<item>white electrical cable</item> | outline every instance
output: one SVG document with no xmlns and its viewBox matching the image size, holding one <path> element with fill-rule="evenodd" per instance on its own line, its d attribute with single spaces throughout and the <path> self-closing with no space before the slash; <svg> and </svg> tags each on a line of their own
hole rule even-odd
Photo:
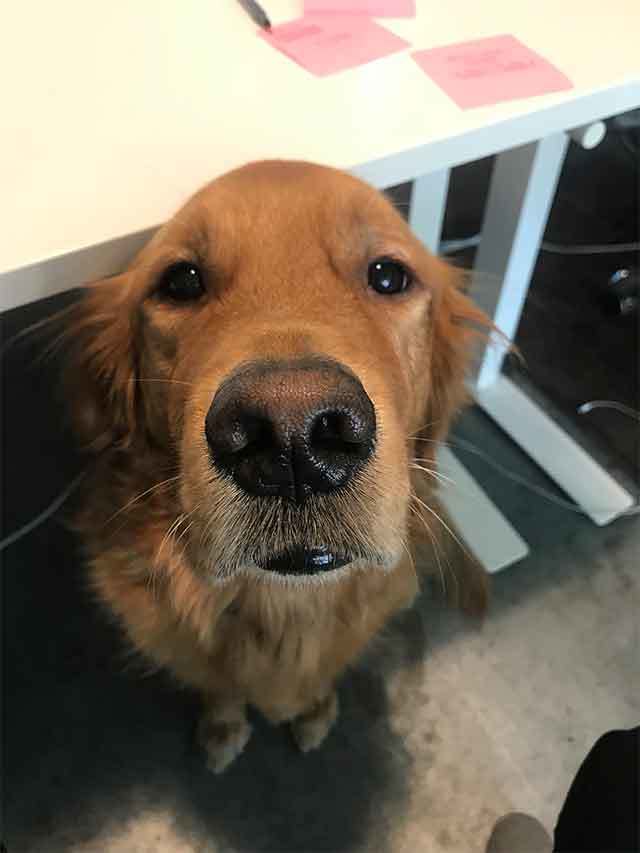
<svg viewBox="0 0 640 853">
<path fill-rule="evenodd" d="M 565 245 L 546 241 L 541 242 L 541 249 L 546 252 L 564 255 L 582 255 L 637 252 L 640 251 L 640 242 L 629 242 L 606 244 Z"/>
<path fill-rule="evenodd" d="M 0 541 L 0 551 L 10 546 L 30 533 L 50 518 L 65 502 L 78 486 L 87 473 L 85 470 L 80 474 L 55 498 L 53 502 L 38 515 L 30 521 Z"/>
<path fill-rule="evenodd" d="M 439 248 L 440 254 L 444 255 L 457 253 L 457 252 L 478 246 L 480 242 L 481 234 L 479 233 L 466 238 L 446 240 L 441 242 Z"/>
<path fill-rule="evenodd" d="M 640 412 L 625 404 L 611 400 L 593 400 L 581 404 L 577 409 L 578 414 L 586 414 L 596 409 L 609 409 L 614 410 L 640 422 Z"/>
<path fill-rule="evenodd" d="M 558 497 L 544 488 L 532 483 L 522 476 L 510 470 L 494 460 L 491 456 L 464 439 L 456 438 L 446 445 L 454 449 L 459 448 L 474 454 L 499 473 L 541 497 L 567 510 L 586 516 L 590 514 L 578 505 Z M 621 516 L 632 516 L 640 514 L 640 502 L 622 513 Z"/>
</svg>

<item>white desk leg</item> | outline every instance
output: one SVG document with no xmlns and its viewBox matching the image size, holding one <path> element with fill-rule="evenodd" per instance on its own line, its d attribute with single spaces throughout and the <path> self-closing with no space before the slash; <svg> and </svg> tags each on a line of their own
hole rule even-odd
<svg viewBox="0 0 640 853">
<path fill-rule="evenodd" d="M 475 395 L 478 403 L 549 475 L 592 520 L 597 525 L 605 525 L 631 508 L 636 502 L 633 496 L 578 444 L 542 409 L 505 376 L 500 376 L 492 385 L 476 389 Z"/>
<path fill-rule="evenodd" d="M 568 136 L 562 133 L 532 144 L 502 153 L 497 158 L 491 183 L 470 294 L 493 320 L 498 328 L 512 340 L 515 336 L 568 143 Z M 635 504 L 633 496 L 596 462 L 539 407 L 500 373 L 506 349 L 495 341 L 484 351 L 476 379 L 475 395 L 478 403 L 558 484 L 597 524 L 602 525 L 612 520 Z"/>
<path fill-rule="evenodd" d="M 431 252 L 438 253 L 447 199 L 450 169 L 446 169 L 420 177 L 415 180 L 413 186 L 409 219 L 409 224 L 416 235 Z"/>
<path fill-rule="evenodd" d="M 452 521 L 469 549 L 488 572 L 495 573 L 527 556 L 529 549 L 526 543 L 460 462 L 447 447 L 441 447 L 438 452 L 438 467 L 447 477 L 445 484 L 439 488 L 439 495 Z"/>
<path fill-rule="evenodd" d="M 513 339 L 516 332 L 566 152 L 568 137 L 564 132 L 538 142 L 509 150 L 497 156 L 490 186 L 470 294 L 509 339 Z M 477 386 L 481 388 L 491 385 L 499 376 L 505 352 L 504 346 L 495 342 L 486 348 L 477 375 Z"/>
<path fill-rule="evenodd" d="M 451 484 L 440 489 L 440 495 L 457 530 L 469 548 L 488 572 L 495 572 L 523 558 L 528 552 L 527 545 L 515 531 L 506 519 L 453 454 L 447 448 L 441 447 L 438 456 L 438 464 L 451 480 Z M 434 253 L 438 253 L 446 205 L 450 170 L 443 170 L 417 179 L 413 187 L 409 220 L 411 227 L 424 244 Z"/>
</svg>

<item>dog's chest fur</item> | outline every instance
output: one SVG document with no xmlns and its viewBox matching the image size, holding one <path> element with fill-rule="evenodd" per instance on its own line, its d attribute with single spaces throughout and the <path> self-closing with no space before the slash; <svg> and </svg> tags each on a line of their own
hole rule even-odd
<svg viewBox="0 0 640 853">
<path fill-rule="evenodd" d="M 224 584 L 213 585 L 198 577 L 183 555 L 168 555 L 170 571 L 153 570 L 150 554 L 124 547 L 92 548 L 91 575 L 100 598 L 119 616 L 131 642 L 155 664 L 169 668 L 184 684 L 215 695 L 217 691 L 236 692 L 274 721 L 291 719 L 309 704 L 310 696 L 322 697 L 343 668 L 361 652 L 372 636 L 382 627 L 392 613 L 412 602 L 417 586 L 415 572 L 407 560 L 388 573 L 374 569 L 346 574 L 344 578 L 321 584 L 289 585 L 250 578 L 236 578 Z"/>
</svg>

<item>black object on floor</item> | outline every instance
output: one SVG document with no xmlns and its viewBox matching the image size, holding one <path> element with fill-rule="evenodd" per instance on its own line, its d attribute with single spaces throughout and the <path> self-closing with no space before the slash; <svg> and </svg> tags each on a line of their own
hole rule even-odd
<svg viewBox="0 0 640 853">
<path fill-rule="evenodd" d="M 601 737 L 587 756 L 571 786 L 556 827 L 554 852 L 561 853 L 631 853 L 640 849 L 640 728 L 624 731 L 612 731 Z"/>
</svg>

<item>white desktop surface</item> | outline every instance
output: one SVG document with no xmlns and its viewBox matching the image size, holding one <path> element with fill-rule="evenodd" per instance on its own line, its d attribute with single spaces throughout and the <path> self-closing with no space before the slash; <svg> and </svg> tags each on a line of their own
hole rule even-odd
<svg viewBox="0 0 640 853">
<path fill-rule="evenodd" d="M 256 36 L 256 27 L 235 0 L 119 0 L 109 3 L 82 0 L 24 0 L 5 15 L 0 68 L 2 95 L 0 182 L 4 204 L 1 221 L 0 276 L 155 226 L 168 217 L 200 184 L 241 163 L 268 157 L 308 159 L 350 169 L 381 187 L 547 136 L 551 133 L 637 106 L 640 101 L 640 2 L 620 0 L 606 4 L 592 0 L 539 0 L 532 2 L 458 0 L 455 4 L 418 0 L 417 18 L 380 21 L 418 49 L 510 32 L 559 67 L 576 85 L 571 91 L 464 111 L 448 98 L 404 52 L 325 78 L 315 78 Z M 0 277 L 0 307 L 10 307 L 64 288 L 56 279 L 33 293 L 11 274 Z M 264 0 L 275 24 L 299 14 L 302 0 Z"/>
</svg>

